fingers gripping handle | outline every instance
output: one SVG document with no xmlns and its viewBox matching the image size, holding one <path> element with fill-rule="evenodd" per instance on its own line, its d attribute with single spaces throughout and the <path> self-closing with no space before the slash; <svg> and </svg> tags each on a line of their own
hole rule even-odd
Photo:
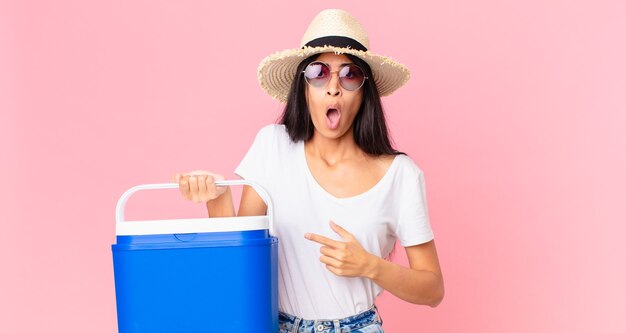
<svg viewBox="0 0 626 333">
<path fill-rule="evenodd" d="M 118 201 L 116 207 L 116 224 L 119 225 L 125 222 L 124 217 L 124 211 L 126 203 L 130 196 L 136 192 L 142 190 L 169 189 L 174 189 L 179 187 L 179 183 L 162 183 L 160 184 L 147 184 L 135 186 L 124 192 Z M 269 221 L 269 229 L 270 235 L 274 235 L 273 224 L 273 206 L 268 192 L 259 185 L 251 181 L 245 180 L 224 180 L 215 182 L 216 186 L 248 185 L 252 187 L 267 205 L 267 214 Z"/>
</svg>

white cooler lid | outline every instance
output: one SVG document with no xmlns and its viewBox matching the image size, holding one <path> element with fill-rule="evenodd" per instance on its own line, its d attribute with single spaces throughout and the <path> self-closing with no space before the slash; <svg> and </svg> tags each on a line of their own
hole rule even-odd
<svg viewBox="0 0 626 333">
<path fill-rule="evenodd" d="M 205 218 L 185 219 L 176 219 L 140 221 L 125 221 L 117 225 L 116 232 L 117 236 L 143 235 L 166 234 L 197 233 L 220 232 L 241 231 L 260 230 L 269 229 L 269 218 L 266 216 L 245 216 L 241 217 Z"/>
<path fill-rule="evenodd" d="M 208 218 L 175 219 L 139 221 L 126 221 L 124 218 L 124 210 L 126 202 L 131 195 L 140 190 L 173 189 L 178 189 L 178 183 L 153 184 L 148 184 L 135 186 L 127 190 L 119 199 L 116 208 L 116 235 L 120 236 L 143 235 L 218 232 L 241 231 L 261 230 L 268 229 L 270 234 L 273 235 L 273 208 L 270 196 L 262 187 L 255 183 L 245 180 L 227 180 L 215 182 L 217 186 L 244 185 L 252 186 L 265 202 L 267 206 L 267 216 L 252 216 Z"/>
</svg>

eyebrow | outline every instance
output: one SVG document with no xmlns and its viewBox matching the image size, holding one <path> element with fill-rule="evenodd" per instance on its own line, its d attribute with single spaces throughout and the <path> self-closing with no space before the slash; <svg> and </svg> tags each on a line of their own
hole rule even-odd
<svg viewBox="0 0 626 333">
<path fill-rule="evenodd" d="M 352 62 L 348 62 L 350 63 L 343 63 L 339 64 L 338 68 L 339 67 L 342 67 L 346 65 L 355 64 Z M 321 62 L 323 63 L 329 67 L 330 68 L 332 68 L 331 64 L 325 62 Z"/>
<path fill-rule="evenodd" d="M 346 65 L 353 64 L 355 63 L 353 62 L 349 62 L 347 63 L 343 63 L 339 64 L 339 67 Z M 320 61 L 315 61 L 318 62 L 322 63 L 328 66 L 328 67 L 332 67 L 330 66 L 332 65 L 326 62 Z"/>
</svg>

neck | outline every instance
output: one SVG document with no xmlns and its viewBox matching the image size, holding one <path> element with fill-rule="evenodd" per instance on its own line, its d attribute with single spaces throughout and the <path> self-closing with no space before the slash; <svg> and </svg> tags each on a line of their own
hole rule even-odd
<svg viewBox="0 0 626 333">
<path fill-rule="evenodd" d="M 322 136 L 319 132 L 315 131 L 313 137 L 305 144 L 306 150 L 309 156 L 320 159 L 328 165 L 334 165 L 346 159 L 349 159 L 360 156 L 363 154 L 361 150 L 355 142 L 352 129 L 350 129 L 342 136 L 338 138 L 330 138 Z"/>
</svg>

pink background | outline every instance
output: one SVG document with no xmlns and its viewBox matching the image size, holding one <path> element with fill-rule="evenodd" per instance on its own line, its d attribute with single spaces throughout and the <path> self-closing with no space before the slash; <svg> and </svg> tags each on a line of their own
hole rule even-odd
<svg viewBox="0 0 626 333">
<path fill-rule="evenodd" d="M 411 305 L 385 293 L 379 301 L 387 332 L 624 332 L 626 308 L 626 175 L 626 1 L 502 1 L 498 0 L 407 2 L 318 1 L 309 4 L 298 1 L 225 2 L 193 1 L 22 1 L 0 1 L 0 143 L 2 162 L 0 257 L 0 330 L 4 332 L 115 332 L 116 326 L 114 286 L 110 245 L 114 242 L 114 205 L 123 191 L 137 184 L 167 182 L 172 173 L 206 168 L 230 176 L 260 127 L 277 119 L 282 106 L 265 95 L 257 85 L 256 68 L 261 58 L 275 51 L 297 46 L 307 24 L 319 10 L 339 6 L 352 12 L 370 32 L 371 49 L 407 64 L 414 74 L 408 84 L 384 102 L 395 142 L 425 170 L 430 211 L 446 285 L 446 297 L 438 308 Z M 203 216 L 204 208 L 181 200 L 176 191 L 138 195 L 128 205 L 130 219 Z"/>
</svg>

